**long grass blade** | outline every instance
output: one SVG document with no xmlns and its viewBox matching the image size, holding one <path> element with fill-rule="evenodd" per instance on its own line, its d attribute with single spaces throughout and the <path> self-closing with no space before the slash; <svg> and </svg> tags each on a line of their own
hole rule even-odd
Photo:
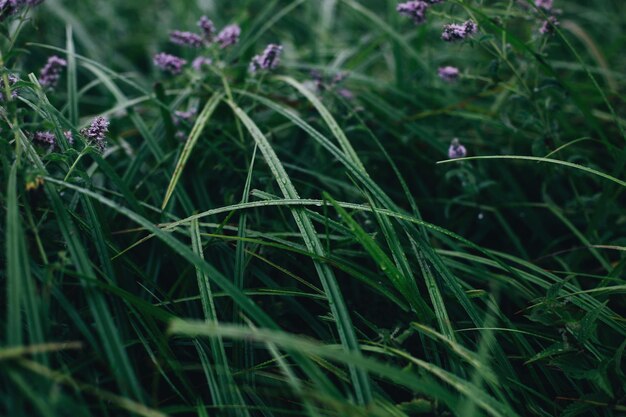
<svg viewBox="0 0 626 417">
<path fill-rule="evenodd" d="M 329 301 L 331 310 L 343 344 L 348 350 L 359 353 L 360 349 L 346 305 L 333 273 L 328 265 L 314 262 L 315 267 Z M 285 198 L 299 199 L 299 196 L 289 177 L 270 144 L 254 122 L 234 103 L 228 102 L 234 112 L 251 134 L 269 166 Z M 323 256 L 325 252 L 311 221 L 302 210 L 292 208 L 292 214 L 308 249 L 317 255 Z M 364 404 L 371 402 L 372 396 L 371 387 L 366 373 L 353 367 L 351 371 L 354 387 L 359 403 Z"/>
<path fill-rule="evenodd" d="M 185 166 L 200 136 L 204 130 L 211 116 L 222 99 L 222 94 L 216 93 L 208 100 L 198 117 L 181 153 L 176 165 L 165 194 L 161 208 L 164 209 L 167 205 L 181 176 Z"/>
</svg>

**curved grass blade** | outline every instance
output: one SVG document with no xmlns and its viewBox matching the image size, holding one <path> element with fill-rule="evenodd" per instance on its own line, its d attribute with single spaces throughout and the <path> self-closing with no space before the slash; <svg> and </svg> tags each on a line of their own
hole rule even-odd
<svg viewBox="0 0 626 417">
<path fill-rule="evenodd" d="M 20 366 L 34 374 L 59 384 L 63 384 L 75 389 L 76 388 L 95 397 L 108 404 L 109 403 L 121 409 L 136 415 L 146 417 L 167 417 L 166 414 L 148 407 L 142 404 L 125 397 L 120 396 L 104 390 L 98 387 L 78 381 L 70 375 L 49 368 L 32 361 L 23 359 L 18 362 Z"/>
<path fill-rule="evenodd" d="M 245 242 L 247 222 L 247 213 L 242 212 L 239 219 L 237 235 L 239 239 L 237 240 L 235 258 L 234 272 L 236 285 L 243 291 L 245 288 L 245 261 L 246 249 Z M 246 368 L 251 368 L 254 360 L 253 356 L 254 352 L 247 344 L 243 345 L 239 344 L 235 346 L 235 364 L 241 363 Z M 248 172 L 244 188 L 241 202 L 246 203 L 249 201 L 253 170 L 258 146 L 255 145 L 249 165 Z M 236 307 L 233 310 L 233 321 L 236 323 L 241 321 L 240 313 Z"/>
<path fill-rule="evenodd" d="M 218 335 L 229 338 L 252 340 L 262 343 L 272 343 L 279 347 L 292 349 L 308 355 L 318 356 L 325 359 L 346 363 L 364 369 L 383 378 L 420 393 L 426 393 L 443 402 L 454 410 L 459 399 L 451 396 L 432 380 L 421 379 L 418 375 L 409 370 L 403 370 L 383 363 L 378 360 L 344 350 L 336 346 L 325 345 L 313 340 L 286 333 L 262 329 L 252 333 L 247 327 L 228 325 L 217 325 L 195 321 L 188 321 L 177 319 L 170 323 L 169 331 L 173 334 L 191 337 L 205 336 L 214 337 Z M 495 417 L 519 417 L 510 408 L 491 397 L 484 391 L 478 389 L 472 384 L 438 367 L 409 355 L 401 350 L 380 348 L 380 353 L 384 353 L 405 359 L 430 373 L 468 397 L 472 397 L 483 410 Z"/>
<path fill-rule="evenodd" d="M 233 284 L 231 279 L 227 278 L 213 266 L 198 256 L 188 247 L 169 234 L 165 232 L 144 217 L 128 209 L 105 197 L 87 189 L 50 177 L 45 177 L 46 183 L 56 191 L 52 186 L 55 184 L 70 189 L 95 200 L 130 219 L 152 233 L 173 250 L 204 273 L 239 305 L 241 309 L 259 324 L 269 329 L 279 329 L 278 325 L 250 298 L 246 296 Z M 308 375 L 316 385 L 331 395 L 339 398 L 339 393 L 329 380 L 306 358 L 298 356 L 297 352 L 290 352 L 296 361 Z"/>
<path fill-rule="evenodd" d="M 6 282 L 7 288 L 7 343 L 11 345 L 20 345 L 23 341 L 24 331 L 28 331 L 30 344 L 44 344 L 44 336 L 40 305 L 40 300 L 37 296 L 36 284 L 31 273 L 30 260 L 26 244 L 25 236 L 19 209 L 17 189 L 17 171 L 18 161 L 15 161 L 11 169 L 7 186 L 7 207 L 5 240 L 6 244 L 7 276 Z M 46 363 L 45 356 L 41 355 L 37 358 Z M 26 318 L 22 321 L 22 313 Z"/>
<path fill-rule="evenodd" d="M 7 299 L 6 303 L 7 311 L 7 325 L 6 343 L 11 346 L 18 346 L 22 344 L 23 340 L 23 325 L 21 315 L 21 303 L 23 291 L 23 282 L 26 280 L 25 273 L 22 269 L 21 241 L 23 237 L 20 225 L 19 212 L 17 200 L 17 161 L 12 165 L 9 177 L 7 187 L 6 233 L 5 232 L 6 249 L 7 271 L 6 287 Z"/>
<path fill-rule="evenodd" d="M 117 326 L 114 322 L 112 313 L 104 297 L 99 293 L 95 292 L 86 279 L 82 281 L 87 301 L 94 318 L 95 327 L 100 337 L 101 345 L 94 348 L 103 349 L 109 363 L 119 365 L 118 367 L 111 369 L 123 391 L 138 399 L 143 397 L 141 388 L 122 342 Z M 48 182 L 44 182 L 44 188 L 57 219 L 57 223 L 65 241 L 74 265 L 81 277 L 88 277 L 91 281 L 95 281 L 95 274 L 91 262 L 81 241 L 75 225 L 70 218 L 68 211 L 54 185 Z M 36 168 L 45 173 L 46 169 L 30 141 L 26 137 L 20 130 L 21 141 L 25 151 Z M 39 86 L 36 92 L 45 105 L 51 107 L 47 99 Z M 37 86 L 37 80 L 31 75 L 31 78 Z M 54 126 L 58 131 L 58 123 Z"/>
<path fill-rule="evenodd" d="M 72 126 L 77 126 L 79 119 L 78 94 L 77 89 L 77 75 L 75 51 L 72 26 L 68 24 L 66 27 L 67 71 L 68 104 L 69 112 L 69 119 Z"/>
<path fill-rule="evenodd" d="M 313 93 L 303 85 L 291 77 L 284 76 L 276 77 L 276 79 L 283 81 L 295 88 L 312 104 L 326 123 L 338 141 L 341 148 L 349 159 L 351 160 L 356 167 L 365 173 L 366 172 L 365 168 L 345 134 L 331 113 Z"/>
<path fill-rule="evenodd" d="M 365 185 L 374 198 L 392 211 L 401 211 L 377 184 L 363 171 L 356 167 L 353 162 L 327 139 L 290 110 L 282 107 L 263 97 L 256 95 L 244 93 L 286 117 L 309 134 L 345 166 L 349 173 Z M 426 257 L 446 279 L 447 283 L 457 289 L 455 294 L 477 325 L 480 316 L 475 309 L 458 289 L 454 278 L 446 270 L 434 251 L 430 248 L 425 235 L 425 229 L 415 231 L 416 239 L 420 242 L 418 256 L 422 251 Z M 438 311 L 438 319 L 442 326 L 442 331 L 454 338 L 452 330 L 445 309 L 441 308 Z M 410 271 L 404 256 L 396 253 L 396 258 L 400 261 L 399 265 L 406 271 Z M 432 274 L 425 262 L 419 262 L 422 272 L 427 280 Z M 428 286 L 432 300 L 437 300 L 440 296 L 438 287 Z M 415 211 L 419 221 L 419 212 Z"/>
<path fill-rule="evenodd" d="M 171 197 L 189 158 L 198 140 L 214 111 L 222 98 L 222 93 L 215 93 L 207 102 L 197 119 L 181 153 L 168 186 L 161 208 L 165 209 Z"/>
<path fill-rule="evenodd" d="M 219 389 L 213 393 L 218 399 L 222 394 L 226 403 L 222 405 L 238 406 L 231 415 L 248 415 L 243 399 L 235 384 L 230 368 L 222 339 L 218 337 L 211 340 L 211 346 L 210 353 L 212 354 L 214 366 L 204 366 L 206 374 L 217 374 L 208 379 L 214 379 L 220 381 Z M 196 272 L 201 301 L 206 322 L 218 324 L 218 319 L 209 279 L 206 273 L 196 266 Z M 202 259 L 204 259 L 198 220 L 191 221 L 190 230 L 192 241 L 192 247 L 195 254 Z M 196 346 L 199 350 L 203 350 L 202 345 L 198 343 Z M 206 351 L 200 355 L 207 355 Z M 215 405 L 220 405 L 217 401 Z M 221 394 L 216 396 L 215 393 Z"/>
<path fill-rule="evenodd" d="M 356 239 L 370 255 L 400 294 L 404 295 L 411 306 L 419 315 L 422 320 L 435 316 L 434 314 L 421 298 L 415 294 L 407 283 L 407 279 L 394 263 L 380 247 L 361 227 L 348 213 L 345 209 L 340 206 L 330 195 L 324 193 L 324 198 L 330 202 L 337 211 L 343 221 L 348 225 L 350 230 Z"/>
<path fill-rule="evenodd" d="M 517 160 L 525 160 L 548 163 L 565 166 L 571 168 L 577 169 L 605 179 L 626 188 L 626 181 L 621 180 L 610 175 L 581 165 L 559 160 L 541 157 L 507 155 L 493 155 L 491 156 L 481 156 L 469 157 L 438 161 L 437 164 L 443 164 L 471 160 L 492 160 L 496 159 Z"/>
<path fill-rule="evenodd" d="M 382 19 L 370 10 L 358 2 L 353 0 L 342 0 L 342 2 L 360 14 L 387 33 L 392 38 L 417 62 L 421 65 L 424 65 L 418 53 L 411 46 L 404 37 Z"/>
<path fill-rule="evenodd" d="M 358 353 L 360 349 L 346 305 L 331 268 L 326 264 L 314 261 L 314 265 L 326 293 L 330 307 L 336 323 L 342 343 L 346 349 Z M 261 151 L 274 176 L 282 192 L 286 198 L 299 199 L 299 196 L 289 177 L 269 142 L 250 117 L 234 103 L 229 101 L 228 103 L 250 133 Z M 318 256 L 324 256 L 325 252 L 313 225 L 306 213 L 300 209 L 294 207 L 292 214 L 307 248 Z M 359 404 L 366 404 L 372 401 L 372 395 L 370 383 L 366 373 L 351 366 L 352 381 Z"/>
</svg>

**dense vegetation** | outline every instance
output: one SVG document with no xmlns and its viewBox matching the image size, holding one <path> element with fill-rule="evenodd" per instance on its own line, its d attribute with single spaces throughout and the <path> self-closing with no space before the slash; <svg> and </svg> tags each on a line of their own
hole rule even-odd
<svg viewBox="0 0 626 417">
<path fill-rule="evenodd" d="M 624 95 L 626 91 L 626 3 L 621 0 L 411 0 L 81 0 L 0 0 L 0 194 L 2 247 L 0 269 L 0 415 L 13 416 L 381 416 L 626 416 L 626 271 L 626 127 Z"/>
</svg>

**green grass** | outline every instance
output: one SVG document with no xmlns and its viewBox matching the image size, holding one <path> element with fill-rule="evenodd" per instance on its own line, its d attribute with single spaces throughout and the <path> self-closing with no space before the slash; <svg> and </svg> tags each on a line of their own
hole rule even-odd
<svg viewBox="0 0 626 417">
<path fill-rule="evenodd" d="M 46 0 L 43 4 L 0 22 L 0 170 L 0 236 L 0 416 L 195 416 L 244 417 L 583 416 L 626 416 L 626 378 L 623 358 L 626 347 L 626 219 L 625 76 L 626 3 L 616 0 L 554 0 L 560 25 L 550 37 L 537 30 L 549 13 L 524 0 L 449 0 L 429 7 L 425 24 L 416 25 L 396 11 L 397 0 L 82 1 Z M 243 29 L 237 45 L 196 50 L 168 43 L 170 29 L 197 31 L 196 22 L 205 13 L 220 28 L 235 22 Z M 176 76 L 157 70 L 151 56 L 164 50 L 191 61 L 201 53 L 214 61 L 201 72 L 187 68 Z M 282 60 L 277 69 L 250 75 L 247 64 L 270 43 L 284 45 Z M 451 44 L 440 40 L 442 25 L 472 18 L 480 29 L 470 40 Z M 100 154 L 82 132 L 98 114 L 111 119 L 107 150 Z M 38 72 L 53 53 L 68 61 L 57 88 L 42 89 Z M 437 68 L 448 65 L 460 67 L 461 77 L 451 84 L 438 78 Z M 448 159 L 448 148 L 455 137 L 469 150 L 466 158 Z M 53 149 L 32 140 L 35 131 L 51 131 L 58 143 Z M 191 120 L 180 120 L 176 111 L 196 110 Z M 337 84 L 333 79 L 343 72 L 349 76 Z M 13 86 L 9 74 L 20 74 Z"/>
</svg>

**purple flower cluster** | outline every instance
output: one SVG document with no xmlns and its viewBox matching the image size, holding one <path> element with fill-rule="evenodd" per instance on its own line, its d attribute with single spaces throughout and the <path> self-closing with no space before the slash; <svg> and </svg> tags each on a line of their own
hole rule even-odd
<svg viewBox="0 0 626 417">
<path fill-rule="evenodd" d="M 67 66 L 67 61 L 55 55 L 49 57 L 45 66 L 41 69 L 39 79 L 40 84 L 45 88 L 49 88 L 50 89 L 55 88 L 58 83 L 63 68 Z"/>
<path fill-rule="evenodd" d="M 176 31 L 172 31 L 170 34 L 170 41 L 175 44 L 183 46 L 198 47 L 202 46 L 203 42 L 203 37 L 195 33 L 190 32 Z"/>
<path fill-rule="evenodd" d="M 68 142 L 71 147 L 74 143 L 74 138 L 72 132 L 68 130 L 64 132 L 64 136 Z"/>
<path fill-rule="evenodd" d="M 461 144 L 458 138 L 454 138 L 452 141 L 448 150 L 448 155 L 450 159 L 463 158 L 467 155 L 467 151 L 465 147 Z"/>
<path fill-rule="evenodd" d="M 477 27 L 476 23 L 471 20 L 468 20 L 462 24 L 448 24 L 444 26 L 441 38 L 446 42 L 450 42 L 459 41 L 465 39 L 474 35 L 477 31 Z"/>
<path fill-rule="evenodd" d="M 231 24 L 223 28 L 217 36 L 216 39 L 217 43 L 219 44 L 221 48 L 225 48 L 232 45 L 236 44 L 239 40 L 240 34 L 241 34 L 241 30 L 239 26 L 235 24 Z"/>
<path fill-rule="evenodd" d="M 397 5 L 396 10 L 399 14 L 412 18 L 415 24 L 423 24 L 426 20 L 426 14 L 429 7 L 434 4 L 442 3 L 445 0 L 411 0 L 403 2 Z"/>
<path fill-rule="evenodd" d="M 196 57 L 192 63 L 192 68 L 197 71 L 201 71 L 204 66 L 210 66 L 212 63 L 212 59 L 208 57 L 201 56 L 197 57 Z"/>
<path fill-rule="evenodd" d="M 211 42 L 216 31 L 216 29 L 214 23 L 206 16 L 202 16 L 198 22 L 197 24 L 198 26 L 201 30 L 204 36 L 207 41 Z"/>
<path fill-rule="evenodd" d="M 16 89 L 11 88 L 13 85 L 19 81 L 19 77 L 15 74 L 10 74 L 7 76 L 9 84 L 9 88 L 11 91 L 11 97 L 15 99 L 18 95 L 18 90 Z M 5 97 L 4 95 L 6 87 L 5 88 L 4 78 L 0 76 L 0 101 L 4 101 Z"/>
<path fill-rule="evenodd" d="M 55 135 L 49 131 L 38 131 L 33 134 L 32 139 L 33 141 L 42 145 L 45 145 L 52 149 L 58 146 L 58 144 Z M 71 131 L 66 131 L 62 133 L 67 140 L 70 146 L 73 145 L 74 141 L 73 136 Z"/>
<path fill-rule="evenodd" d="M 535 3 L 536 7 L 541 8 L 542 8 L 545 10 L 551 10 L 553 6 L 553 0 L 535 0 Z"/>
<path fill-rule="evenodd" d="M 0 19 L 3 20 L 7 17 L 14 14 L 19 10 L 21 6 L 19 0 L 0 0 Z"/>
<path fill-rule="evenodd" d="M 96 147 L 100 152 L 104 152 L 106 148 L 106 136 L 108 132 L 108 128 L 110 123 L 107 119 L 101 116 L 99 116 L 94 119 L 89 127 L 85 129 L 81 130 L 81 134 L 86 138 L 88 142 Z"/>
<path fill-rule="evenodd" d="M 460 72 L 458 68 L 451 66 L 447 66 L 443 67 L 438 68 L 438 74 L 441 79 L 447 82 L 453 82 L 457 80 L 460 74 Z"/>
<path fill-rule="evenodd" d="M 423 0 L 412 0 L 397 5 L 396 11 L 401 14 L 412 18 L 415 24 L 419 24 L 423 23 L 426 19 L 426 12 L 429 6 L 429 3 Z"/>
<path fill-rule="evenodd" d="M 550 16 L 545 20 L 543 21 L 539 29 L 539 32 L 544 35 L 552 35 L 555 33 L 556 29 L 560 24 L 559 20 L 554 16 Z"/>
<path fill-rule="evenodd" d="M 33 136 L 33 141 L 43 145 L 47 145 L 51 148 L 55 146 L 56 142 L 56 137 L 51 132 L 47 131 L 37 131 Z"/>
<path fill-rule="evenodd" d="M 177 30 L 170 32 L 170 41 L 177 45 L 198 48 L 204 45 L 208 45 L 214 42 L 218 44 L 222 49 L 235 44 L 239 41 L 241 30 L 238 25 L 232 24 L 225 27 L 215 36 L 216 28 L 213 22 L 206 16 L 201 16 L 197 24 L 200 30 L 201 34 L 187 31 L 181 31 Z M 173 74 L 180 74 L 187 61 L 177 56 L 163 52 L 154 55 L 154 64 L 158 67 Z M 212 65 L 212 61 L 209 57 L 199 56 L 192 61 L 192 67 L 199 72 L 204 66 Z"/>
<path fill-rule="evenodd" d="M 183 46 L 199 47 L 206 43 L 207 44 L 213 41 L 213 37 L 215 32 L 215 26 L 211 20 L 206 16 L 202 16 L 197 24 L 201 31 L 201 35 L 193 32 L 175 30 L 170 33 L 170 41 L 175 44 Z"/>
<path fill-rule="evenodd" d="M 542 20 L 539 29 L 539 33 L 543 35 L 554 35 L 556 29 L 560 24 L 560 23 L 555 15 L 561 12 L 558 10 L 553 10 L 553 0 L 535 0 L 535 6 L 540 9 L 543 9 L 543 12 L 537 13 Z M 544 12 L 550 15 L 545 17 Z"/>
<path fill-rule="evenodd" d="M 441 3 L 445 0 L 411 0 L 397 4 L 396 11 L 402 15 L 412 18 L 415 24 L 423 24 L 426 20 L 426 15 L 428 8 L 435 4 Z M 447 42 L 451 42 L 460 41 L 470 37 L 476 33 L 478 29 L 476 24 L 473 20 L 468 20 L 461 24 L 457 24 L 453 23 L 444 25 L 441 39 Z M 458 68 L 452 66 L 438 67 L 438 76 L 443 80 L 447 82 L 454 82 L 459 78 L 460 72 Z"/>
<path fill-rule="evenodd" d="M 182 72 L 182 67 L 188 62 L 180 57 L 165 53 L 159 53 L 154 56 L 153 61 L 155 65 L 165 71 L 169 71 L 173 74 L 178 74 Z"/>
<path fill-rule="evenodd" d="M 395 9 L 399 14 L 412 18 L 415 24 L 423 24 L 426 20 L 426 15 L 428 8 L 435 4 L 441 3 L 445 0 L 410 0 L 398 4 Z M 462 24 L 449 24 L 445 25 L 441 37 L 443 41 L 450 42 L 459 41 L 467 38 L 473 35 L 477 32 L 477 24 L 471 20 L 468 20 Z M 438 74 L 441 79 L 450 82 L 455 81 L 459 76 L 459 72 L 458 68 L 447 66 L 438 69 Z M 550 0 L 535 0 L 538 1 L 552 1 Z"/>
<path fill-rule="evenodd" d="M 192 121 L 195 117 L 197 113 L 196 109 L 192 109 L 185 111 L 181 111 L 179 110 L 174 112 L 174 123 L 177 125 L 182 122 L 188 122 Z"/>
<path fill-rule="evenodd" d="M 0 21 L 2 21 L 8 17 L 17 13 L 22 9 L 27 6 L 32 7 L 42 4 L 43 0 L 0 0 Z"/>
<path fill-rule="evenodd" d="M 197 114 L 197 110 L 194 108 L 185 111 L 179 110 L 174 112 L 174 123 L 178 128 L 175 134 L 175 138 L 183 142 L 188 136 L 188 130 L 195 118 Z"/>
<path fill-rule="evenodd" d="M 348 88 L 338 88 L 341 83 L 350 75 L 346 72 L 339 72 L 330 78 L 319 71 L 313 70 L 310 74 L 316 91 L 319 93 L 329 90 L 335 90 L 337 94 L 345 99 L 350 100 L 354 99 L 354 94 Z"/>
<path fill-rule="evenodd" d="M 274 69 L 279 65 L 280 61 L 280 56 L 282 52 L 283 48 L 281 45 L 273 44 L 269 44 L 265 49 L 263 53 L 259 55 L 254 56 L 250 64 L 249 68 L 250 72 L 254 73 L 260 70 L 270 70 Z"/>
</svg>

